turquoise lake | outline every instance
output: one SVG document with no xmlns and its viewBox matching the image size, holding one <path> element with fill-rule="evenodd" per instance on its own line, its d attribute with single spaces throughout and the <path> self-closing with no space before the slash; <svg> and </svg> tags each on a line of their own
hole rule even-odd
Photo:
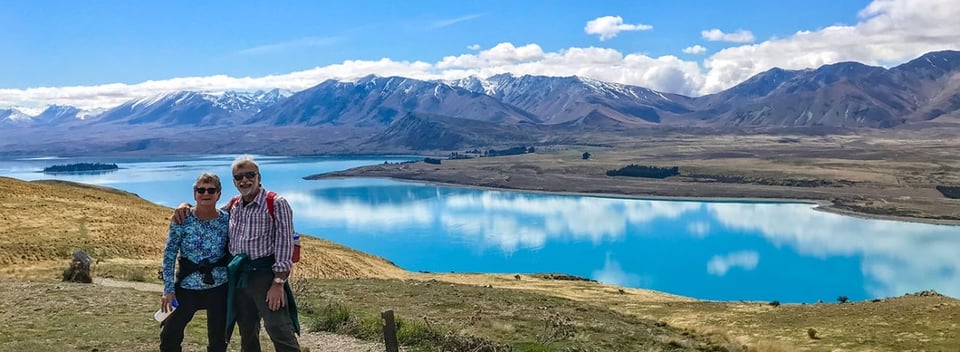
<svg viewBox="0 0 960 352">
<path fill-rule="evenodd" d="M 296 230 L 388 259 L 406 270 L 439 272 L 525 273 L 560 272 L 623 286 L 652 289 L 701 299 L 797 302 L 835 301 L 841 295 L 857 301 L 931 289 L 960 298 L 960 227 L 857 218 L 818 211 L 811 204 L 669 201 L 510 192 L 450 187 L 376 179 L 302 180 L 304 176 L 358 166 L 410 159 L 399 157 L 324 158 L 320 157 L 259 157 L 264 186 L 287 198 L 293 207 Z M 45 158 L 0 160 L 0 175 L 26 180 L 54 178 L 107 186 L 129 191 L 156 203 L 169 206 L 192 200 L 192 184 L 201 171 L 210 171 L 228 179 L 232 154 L 177 158 Z M 96 175 L 48 175 L 38 172 L 46 166 L 78 162 L 118 163 L 120 170 Z M 237 192 L 227 179 L 222 204 Z"/>
</svg>

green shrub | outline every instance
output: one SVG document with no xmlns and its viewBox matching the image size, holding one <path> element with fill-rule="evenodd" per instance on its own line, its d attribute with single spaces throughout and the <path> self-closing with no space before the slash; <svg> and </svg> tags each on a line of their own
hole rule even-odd
<svg viewBox="0 0 960 352">
<path fill-rule="evenodd" d="M 425 323 L 416 320 L 410 321 L 397 317 L 396 323 L 397 325 L 397 336 L 399 344 L 408 345 L 432 345 L 443 341 L 444 333 L 438 330 L 433 328 Z"/>
<path fill-rule="evenodd" d="M 538 343 L 530 343 L 528 344 L 521 344 L 516 347 L 516 351 L 521 352 L 554 352 L 558 350 L 551 346 L 545 345 Z"/>
<path fill-rule="evenodd" d="M 341 324 L 336 331 L 337 333 L 351 336 L 363 339 L 371 340 L 382 339 L 383 325 L 380 318 L 369 315 L 353 313 L 348 320 Z"/>
<path fill-rule="evenodd" d="M 317 318 L 313 322 L 310 330 L 317 331 L 336 332 L 341 326 L 347 323 L 351 316 L 350 310 L 346 307 L 337 303 L 332 303 L 327 305 L 319 311 Z"/>
</svg>

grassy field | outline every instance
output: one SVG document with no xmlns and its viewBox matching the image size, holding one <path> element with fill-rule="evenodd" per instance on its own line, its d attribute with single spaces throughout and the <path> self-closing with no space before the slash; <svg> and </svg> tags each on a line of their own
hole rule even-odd
<svg viewBox="0 0 960 352">
<path fill-rule="evenodd" d="M 405 272 L 387 261 L 322 240 L 305 239 L 305 260 L 297 266 L 294 283 L 303 305 L 304 325 L 311 326 L 325 318 L 326 307 L 340 307 L 356 316 L 376 317 L 381 309 L 392 307 L 407 324 L 422 323 L 440 331 L 512 346 L 516 350 L 620 351 L 624 350 L 787 351 L 951 351 L 960 345 L 960 300 L 939 296 L 908 296 L 869 302 L 771 306 L 765 302 L 704 302 L 653 291 L 621 288 L 587 281 L 571 281 L 532 276 L 461 274 L 430 274 Z M 157 293 L 91 284 L 59 283 L 59 277 L 74 250 L 83 248 L 98 260 L 94 275 L 129 281 L 154 282 L 171 209 L 155 205 L 130 194 L 108 189 L 58 182 L 27 182 L 0 177 L 0 269 L 0 318 L 6 325 L 0 332 L 0 350 L 60 351 L 67 350 L 130 351 L 155 350 L 159 329 L 148 317 L 156 309 Z M 196 323 L 188 333 L 189 350 L 199 350 L 204 334 Z M 363 329 L 338 329 L 338 331 L 368 338 Z M 807 334 L 810 328 L 817 330 L 813 339 Z"/>
</svg>

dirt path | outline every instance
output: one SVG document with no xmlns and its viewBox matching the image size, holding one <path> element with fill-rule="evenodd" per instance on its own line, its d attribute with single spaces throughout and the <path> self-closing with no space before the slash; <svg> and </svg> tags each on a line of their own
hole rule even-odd
<svg viewBox="0 0 960 352">
<path fill-rule="evenodd" d="M 374 352 L 385 351 L 385 346 L 381 343 L 376 343 L 357 339 L 352 337 L 325 332 L 316 332 L 308 331 L 307 327 L 303 327 L 304 330 L 300 337 L 299 341 L 302 348 L 308 348 L 312 352 Z M 161 284 L 139 282 L 121 281 L 108 278 L 95 278 L 93 283 L 107 287 L 130 288 L 136 290 L 150 292 L 162 292 L 163 288 Z M 270 340 L 263 331 L 261 341 L 266 342 Z M 263 346 L 269 350 L 268 343 Z M 233 344 L 238 346 L 238 342 Z"/>
</svg>

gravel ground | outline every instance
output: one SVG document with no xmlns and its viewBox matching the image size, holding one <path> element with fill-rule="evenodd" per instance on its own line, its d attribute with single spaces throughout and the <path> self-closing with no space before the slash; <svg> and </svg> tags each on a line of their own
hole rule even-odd
<svg viewBox="0 0 960 352">
<path fill-rule="evenodd" d="M 299 341 L 302 348 L 308 348 L 312 352 L 374 352 L 385 351 L 385 347 L 383 343 L 378 343 L 366 341 L 347 336 L 324 332 L 314 332 L 308 331 L 303 327 L 304 330 L 300 337 Z M 132 288 L 136 290 L 152 292 L 162 292 L 162 285 L 150 283 L 120 281 L 107 278 L 96 278 L 95 283 L 103 286 L 114 287 Z M 265 332 L 262 332 L 265 350 L 270 351 L 273 350 L 267 341 L 270 341 Z M 237 347 L 239 343 L 234 343 Z"/>
</svg>

